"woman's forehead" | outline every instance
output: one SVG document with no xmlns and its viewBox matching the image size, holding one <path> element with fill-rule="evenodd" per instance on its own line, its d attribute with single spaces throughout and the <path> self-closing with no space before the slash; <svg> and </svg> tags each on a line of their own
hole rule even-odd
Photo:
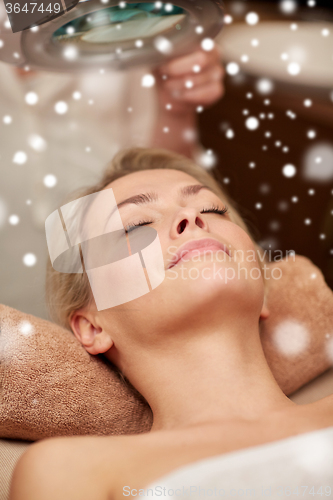
<svg viewBox="0 0 333 500">
<path fill-rule="evenodd" d="M 153 190 L 156 192 L 169 192 L 172 187 L 181 184 L 201 184 L 198 180 L 185 172 L 173 169 L 153 169 L 149 170 L 144 170 L 126 175 L 112 182 L 103 189 L 112 189 L 116 198 L 117 202 L 121 201 L 120 197 L 127 196 L 131 196 L 143 192 L 142 190 Z"/>
</svg>

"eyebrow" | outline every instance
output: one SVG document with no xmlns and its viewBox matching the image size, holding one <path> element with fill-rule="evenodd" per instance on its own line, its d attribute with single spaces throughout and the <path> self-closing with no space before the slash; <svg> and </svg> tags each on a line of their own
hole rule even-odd
<svg viewBox="0 0 333 500">
<path fill-rule="evenodd" d="M 138 194 L 126 199 L 116 205 L 119 208 L 128 204 L 132 204 L 141 205 L 158 201 L 159 198 L 156 192 L 150 192 L 152 193 Z M 192 185 L 186 186 L 180 189 L 178 193 L 182 198 L 187 198 L 194 195 L 198 193 L 203 189 L 207 189 L 213 192 L 212 189 L 207 186 L 199 184 Z"/>
<path fill-rule="evenodd" d="M 157 202 L 159 198 L 157 192 L 151 192 L 149 193 L 143 193 L 132 196 L 118 203 L 116 208 L 112 212 L 105 225 L 106 225 L 109 219 L 117 209 L 129 204 L 141 205 L 145 205 L 150 203 Z M 193 185 L 185 186 L 178 191 L 178 195 L 179 195 L 183 198 L 187 198 L 195 195 L 199 193 L 202 189 L 206 189 L 215 194 L 214 190 L 208 186 L 200 184 L 195 184 Z"/>
</svg>

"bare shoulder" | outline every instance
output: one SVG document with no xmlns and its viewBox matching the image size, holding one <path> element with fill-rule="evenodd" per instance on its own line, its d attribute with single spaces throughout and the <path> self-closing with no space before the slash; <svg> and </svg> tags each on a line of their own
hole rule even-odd
<svg viewBox="0 0 333 500">
<path fill-rule="evenodd" d="M 15 468 L 12 479 L 9 500 L 69 500 L 106 500 L 106 490 L 116 472 L 115 466 L 121 450 L 124 451 L 124 444 L 128 451 L 136 441 L 135 436 L 74 436 L 72 437 L 57 437 L 45 439 L 32 444 L 20 458 Z"/>
<path fill-rule="evenodd" d="M 195 439 L 184 439 L 184 433 L 179 431 L 169 432 L 158 432 L 133 435 L 113 436 L 81 436 L 48 438 L 32 444 L 20 458 L 17 464 L 13 475 L 9 500 L 105 500 L 123 498 L 123 488 L 127 485 L 146 485 L 153 479 L 187 460 L 190 461 L 190 457 L 183 457 L 181 452 L 184 447 L 184 443 Z"/>
</svg>

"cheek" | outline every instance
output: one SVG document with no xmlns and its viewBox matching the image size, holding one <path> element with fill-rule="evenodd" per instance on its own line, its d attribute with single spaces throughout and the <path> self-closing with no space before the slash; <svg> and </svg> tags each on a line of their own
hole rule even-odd
<svg viewBox="0 0 333 500">
<path fill-rule="evenodd" d="M 232 257 L 228 264 L 230 277 L 236 276 L 228 281 L 236 285 L 247 288 L 252 289 L 251 293 L 255 291 L 261 293 L 263 285 L 263 281 L 261 268 L 262 260 L 258 252 L 256 245 L 246 231 L 236 224 L 232 222 L 225 222 L 223 226 L 219 225 L 219 235 L 223 241 L 230 243 L 230 248 Z"/>
<path fill-rule="evenodd" d="M 235 251 L 241 251 L 238 253 L 243 253 L 245 259 L 251 256 L 252 260 L 257 258 L 257 250 L 255 245 L 251 238 L 241 227 L 231 221 L 227 221 L 222 223 L 215 225 L 214 230 L 219 236 L 221 240 L 229 244 L 231 249 Z"/>
</svg>

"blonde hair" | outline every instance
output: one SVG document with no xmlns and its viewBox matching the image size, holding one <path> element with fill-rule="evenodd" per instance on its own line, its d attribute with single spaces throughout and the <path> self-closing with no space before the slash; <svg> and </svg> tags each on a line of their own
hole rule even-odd
<svg viewBox="0 0 333 500">
<path fill-rule="evenodd" d="M 162 169 L 175 169 L 186 173 L 211 188 L 216 195 L 225 201 L 229 209 L 229 215 L 231 220 L 242 228 L 253 239 L 252 232 L 239 212 L 241 210 L 222 188 L 221 182 L 218 178 L 218 172 L 214 172 L 216 178 L 210 173 L 197 165 L 190 159 L 174 152 L 162 149 L 142 148 L 130 148 L 118 152 L 105 170 L 100 181 L 92 186 L 84 188 L 72 193 L 67 202 L 101 191 L 114 181 L 129 174 L 143 170 Z M 50 259 L 48 259 L 46 277 L 46 300 L 51 320 L 71 331 L 70 321 L 73 313 L 78 310 L 86 307 L 93 303 L 93 298 L 86 273 L 62 273 L 53 269 Z M 262 249 L 255 243 L 256 250 L 262 253 Z M 261 259 L 262 264 L 265 259 Z"/>
</svg>

